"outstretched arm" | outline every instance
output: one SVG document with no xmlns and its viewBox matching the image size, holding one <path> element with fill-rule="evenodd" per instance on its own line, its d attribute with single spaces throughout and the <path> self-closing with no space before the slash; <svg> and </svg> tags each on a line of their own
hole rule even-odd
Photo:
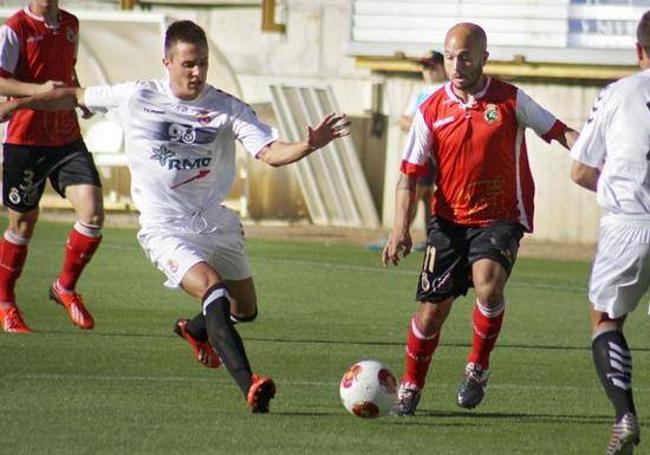
<svg viewBox="0 0 650 455">
<path fill-rule="evenodd" d="M 16 98 L 0 104 L 0 122 L 6 122 L 16 110 L 23 109 L 30 109 L 46 111 L 53 111 L 72 110 L 79 106 L 83 106 L 83 98 L 84 90 L 81 88 L 56 88 L 45 93 L 23 98 Z"/>
<path fill-rule="evenodd" d="M 43 83 L 32 83 L 20 81 L 11 77 L 0 77 L 0 95 L 11 97 L 20 97 L 33 96 L 38 94 L 47 92 L 55 88 L 65 86 L 64 82 L 50 80 Z"/>
<path fill-rule="evenodd" d="M 324 147 L 336 138 L 343 137 L 349 135 L 349 127 L 350 123 L 344 114 L 339 115 L 332 113 L 326 116 L 316 127 L 307 126 L 307 138 L 301 141 L 293 142 L 289 142 L 275 141 L 263 148 L 258 155 L 260 160 L 274 167 L 280 167 L 298 161 L 319 149 Z"/>
</svg>

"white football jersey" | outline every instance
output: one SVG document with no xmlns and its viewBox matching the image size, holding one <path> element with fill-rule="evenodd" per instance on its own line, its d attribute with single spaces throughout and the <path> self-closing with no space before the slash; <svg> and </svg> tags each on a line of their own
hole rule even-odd
<svg viewBox="0 0 650 455">
<path fill-rule="evenodd" d="M 571 157 L 575 160 L 601 171 L 598 183 L 597 202 L 612 214 L 643 216 L 650 215 L 650 69 L 611 84 L 600 92 L 578 140 L 571 150 Z"/>
<path fill-rule="evenodd" d="M 257 156 L 261 149 L 278 138 L 277 130 L 260 122 L 252 109 L 242 101 L 207 84 L 199 98 L 189 101 L 179 99 L 172 95 L 168 80 L 149 80 L 85 88 L 84 103 L 92 112 L 113 113 L 124 129 L 127 159 L 131 174 L 131 193 L 134 203 L 140 212 L 141 223 L 154 223 L 198 213 L 221 203 L 229 191 L 236 175 L 235 158 L 235 140 L 239 140 L 251 155 Z"/>
</svg>

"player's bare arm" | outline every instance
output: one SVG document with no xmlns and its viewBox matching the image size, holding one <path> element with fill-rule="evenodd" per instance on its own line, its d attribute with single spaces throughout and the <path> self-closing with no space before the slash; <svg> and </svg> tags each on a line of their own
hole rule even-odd
<svg viewBox="0 0 650 455">
<path fill-rule="evenodd" d="M 598 179 L 600 175 L 600 171 L 597 169 L 574 160 L 571 169 L 571 177 L 574 182 L 580 186 L 592 191 L 597 191 L 597 187 Z"/>
<path fill-rule="evenodd" d="M 400 253 L 404 258 L 410 253 L 412 246 L 412 240 L 410 234 L 410 214 L 415 202 L 415 194 L 417 181 L 415 177 L 400 173 L 396 187 L 396 211 L 394 223 L 391 233 L 382 253 L 382 261 L 385 267 L 389 262 L 398 266 Z"/>
<path fill-rule="evenodd" d="M 259 155 L 260 160 L 274 167 L 280 167 L 298 161 L 319 149 L 324 147 L 335 139 L 349 135 L 350 131 L 349 129 L 350 123 L 344 114 L 329 113 L 316 127 L 307 126 L 307 138 L 303 141 L 289 142 L 276 141 L 263 148 Z"/>
<path fill-rule="evenodd" d="M 14 112 L 20 109 L 30 109 L 46 111 L 55 111 L 72 110 L 79 106 L 83 105 L 83 94 L 84 92 L 82 88 L 59 88 L 43 93 L 29 97 L 19 98 L 15 98 L 0 104 L 0 122 L 7 122 Z"/>
<path fill-rule="evenodd" d="M 47 92 L 59 87 L 63 87 L 65 85 L 63 82 L 50 80 L 43 83 L 31 83 L 25 82 L 12 78 L 0 78 L 0 95 L 11 97 L 25 97 L 32 96 Z"/>
</svg>

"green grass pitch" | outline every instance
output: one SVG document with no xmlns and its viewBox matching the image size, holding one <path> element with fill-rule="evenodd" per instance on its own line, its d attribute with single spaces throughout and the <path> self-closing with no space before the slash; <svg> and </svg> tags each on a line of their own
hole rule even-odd
<svg viewBox="0 0 650 455">
<path fill-rule="evenodd" d="M 68 225 L 40 222 L 17 291 L 20 306 L 34 335 L 0 335 L 0 453 L 15 454 L 59 453 L 110 454 L 170 453 L 187 454 L 389 454 L 412 453 L 459 454 L 603 454 L 613 413 L 593 371 L 585 290 L 590 264 L 520 258 L 507 289 L 508 308 L 504 328 L 493 357 L 490 384 L 485 400 L 473 413 L 455 407 L 455 394 L 471 338 L 471 297 L 458 300 L 445 328 L 428 377 L 428 383 L 416 417 L 363 420 L 348 415 L 338 400 L 338 383 L 347 366 L 363 358 L 376 358 L 387 364 L 398 377 L 402 373 L 403 340 L 410 315 L 416 308 L 413 297 L 420 256 L 409 258 L 398 268 L 381 268 L 378 254 L 353 246 L 316 243 L 249 240 L 248 245 L 260 299 L 260 318 L 253 324 L 239 326 L 255 371 L 274 377 L 279 388 L 269 415 L 249 415 L 242 397 L 225 370 L 207 370 L 192 359 L 190 348 L 170 331 L 176 318 L 194 315 L 200 306 L 185 295 L 163 288 L 163 275 L 150 265 L 137 244 L 133 229 L 106 229 L 103 243 L 78 286 L 96 319 L 96 329 L 84 333 L 69 323 L 64 310 L 47 301 L 47 287 L 58 271 Z M 633 349 L 635 394 L 644 436 L 650 419 L 650 336 L 645 299 L 627 323 L 627 337 Z M 650 443 L 643 441 L 638 453 L 650 453 Z"/>
</svg>

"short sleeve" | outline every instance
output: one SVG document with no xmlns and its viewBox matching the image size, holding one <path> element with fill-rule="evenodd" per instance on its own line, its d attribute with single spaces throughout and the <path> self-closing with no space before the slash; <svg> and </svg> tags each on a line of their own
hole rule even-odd
<svg viewBox="0 0 650 455">
<path fill-rule="evenodd" d="M 276 129 L 261 122 L 252 108 L 240 100 L 234 99 L 232 125 L 232 129 L 237 139 L 241 142 L 244 147 L 252 156 L 257 157 L 263 148 L 267 145 L 277 140 L 279 136 Z"/>
<path fill-rule="evenodd" d="M 407 175 L 418 176 L 423 176 L 427 174 L 429 170 L 430 160 L 433 143 L 433 135 L 423 116 L 421 109 L 417 109 L 416 113 L 410 130 L 407 139 L 400 168 L 401 172 Z"/>
<path fill-rule="evenodd" d="M 578 139 L 572 148 L 570 154 L 571 158 L 581 163 L 594 168 L 602 169 L 605 161 L 606 149 L 606 125 L 607 111 L 605 108 L 605 100 L 608 94 L 606 87 L 599 95 L 595 101 L 590 114 L 580 134 Z"/>
<path fill-rule="evenodd" d="M 0 28 L 0 77 L 11 77 L 15 72 L 18 63 L 21 47 L 19 37 L 13 29 L 6 25 L 2 25 Z"/>
<path fill-rule="evenodd" d="M 556 119 L 554 115 L 542 107 L 526 94 L 518 88 L 516 102 L 516 117 L 520 125 L 533 129 L 537 135 L 548 142 L 553 139 L 564 133 L 566 127 L 563 123 Z"/>
</svg>

